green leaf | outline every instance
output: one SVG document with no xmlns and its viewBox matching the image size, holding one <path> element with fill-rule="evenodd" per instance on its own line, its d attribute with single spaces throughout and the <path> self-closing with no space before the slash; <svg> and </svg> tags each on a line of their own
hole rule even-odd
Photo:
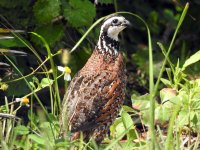
<svg viewBox="0 0 200 150">
<path fill-rule="evenodd" d="M 124 129 L 123 123 L 122 123 L 122 118 L 118 118 L 114 121 L 114 123 L 110 126 L 110 132 L 112 137 L 113 136 L 113 137 L 117 137 L 117 135 L 120 135 L 120 133 L 122 133 L 124 130 L 118 134 L 119 130 L 116 129 L 120 127 L 121 128 L 121 126 L 123 126 L 123 129 Z M 121 125 L 120 125 L 121 124 Z M 116 135 L 116 136 L 115 135 Z"/>
<path fill-rule="evenodd" d="M 123 111 L 122 112 L 121 114 L 122 118 L 123 124 L 126 130 L 130 130 L 129 131 L 127 134 L 128 140 L 136 138 L 136 137 L 135 133 L 133 129 L 134 129 L 134 124 L 133 120 L 129 114 L 127 112 Z"/>
<path fill-rule="evenodd" d="M 36 88 L 33 82 L 29 82 L 30 85 L 32 89 L 36 89 Z"/>
<path fill-rule="evenodd" d="M 123 122 L 121 122 L 118 124 L 117 125 L 115 129 L 116 133 L 116 137 L 118 137 L 123 134 L 126 130 L 123 124 Z"/>
<path fill-rule="evenodd" d="M 163 88 L 160 92 L 161 103 L 162 102 L 164 102 L 173 98 L 176 97 L 177 93 L 176 89 L 170 88 Z"/>
<path fill-rule="evenodd" d="M 53 84 L 53 80 L 52 80 L 48 78 L 44 78 L 42 79 L 40 84 L 42 88 L 47 87 L 45 86 L 49 86 Z"/>
<path fill-rule="evenodd" d="M 54 125 L 49 123 L 51 122 L 42 122 L 40 125 L 40 127 L 42 131 L 42 135 L 49 140 L 47 141 L 49 142 L 53 142 L 54 140 L 54 136 L 56 131 L 55 126 L 52 126 Z"/>
<path fill-rule="evenodd" d="M 96 15 L 96 9 L 94 5 L 88 0 L 69 0 L 69 6 L 66 6 L 66 8 L 64 8 L 64 16 L 69 22 L 73 27 L 79 27 L 86 26 L 91 24 L 93 20 Z"/>
<path fill-rule="evenodd" d="M 59 16 L 60 10 L 60 1 L 58 0 L 37 0 L 37 1 L 34 6 L 33 9 L 35 17 L 38 22 L 39 23 L 43 24 L 50 23 L 55 17 Z"/>
<path fill-rule="evenodd" d="M 15 38 L 11 39 L 1 39 L 0 42 L 0 47 L 7 47 L 5 48 L 14 47 L 25 47 L 25 46 L 19 39 Z"/>
<path fill-rule="evenodd" d="M 189 56 L 191 57 L 187 59 L 184 64 L 182 68 L 182 70 L 185 70 L 185 68 L 192 64 L 193 64 L 199 61 L 200 59 L 200 50 L 194 54 L 191 56 Z"/>
<path fill-rule="evenodd" d="M 113 4 L 113 0 L 99 0 L 98 2 L 101 4 L 107 4 L 105 5 L 109 4 Z"/>
<path fill-rule="evenodd" d="M 169 87 L 173 86 L 172 85 L 170 81 L 166 79 L 162 78 L 160 79 L 163 83 L 164 84 Z"/>
<path fill-rule="evenodd" d="M 191 121 L 195 126 L 198 122 L 198 116 L 197 118 L 198 114 L 199 113 L 197 113 L 193 111 L 192 111 L 190 115 Z"/>
<path fill-rule="evenodd" d="M 34 32 L 35 32 L 43 37 L 44 37 L 44 38 L 47 42 L 48 44 L 52 46 L 63 37 L 64 33 L 64 30 L 62 25 L 54 25 L 51 24 L 47 25 L 36 28 Z M 39 45 L 43 45 L 42 40 L 37 37 L 33 35 L 32 34 L 32 39 L 35 43 Z"/>
<path fill-rule="evenodd" d="M 179 115 L 178 116 L 177 120 L 177 124 L 180 128 L 184 128 L 182 127 L 189 124 L 189 118 L 188 120 L 190 113 L 189 115 L 188 111 L 181 111 Z"/>
<path fill-rule="evenodd" d="M 70 149 L 70 142 L 62 140 L 63 139 L 59 139 L 57 140 L 56 141 L 55 148 L 59 149 L 60 148 Z"/>
<path fill-rule="evenodd" d="M 134 94 L 131 96 L 132 102 L 132 107 L 135 109 L 142 110 L 140 111 L 148 109 L 150 106 L 149 98 L 149 94 L 141 95 L 143 96 L 138 96 Z"/>
<path fill-rule="evenodd" d="M 33 130 L 38 129 L 37 123 L 38 125 L 39 121 L 39 118 L 36 114 L 31 112 L 31 110 L 29 110 L 28 113 L 28 119 L 32 121 L 30 123 L 32 127 L 30 128 Z"/>
<path fill-rule="evenodd" d="M 38 136 L 34 134 L 29 134 L 28 137 L 29 139 L 37 143 L 38 144 L 44 145 L 45 141 L 45 139 L 43 139 L 43 138 Z"/>
<path fill-rule="evenodd" d="M 7 92 L 7 96 L 14 96 L 12 95 L 18 96 L 25 95 L 25 94 L 30 92 L 30 90 L 27 86 L 27 84 L 22 80 L 19 81 L 10 83 L 9 82 L 9 87 L 13 87 L 12 88 L 8 88 Z M 30 79 L 28 76 L 27 80 L 29 81 Z M 16 90 L 16 89 L 20 89 L 21 90 Z"/>
<path fill-rule="evenodd" d="M 132 108 L 128 106 L 125 105 L 123 106 L 122 107 L 124 111 L 128 112 L 139 113 L 137 111 Z"/>
<path fill-rule="evenodd" d="M 2 150 L 9 150 L 8 146 L 4 140 L 1 140 L 1 144 Z"/>
<path fill-rule="evenodd" d="M 155 118 L 156 122 L 159 122 L 160 124 L 164 124 L 168 122 L 171 115 L 172 114 L 168 112 L 172 111 L 168 108 L 164 106 L 166 105 L 161 105 L 155 109 Z"/>
<path fill-rule="evenodd" d="M 26 127 L 22 125 L 20 125 L 16 127 L 15 126 L 14 130 L 17 135 L 25 135 L 29 133 L 29 129 Z"/>
<path fill-rule="evenodd" d="M 122 110 L 122 115 L 121 113 L 123 123 L 125 128 L 128 129 L 132 126 L 133 126 L 134 122 L 133 124 L 133 121 L 131 117 L 127 112 L 123 111 Z"/>
<path fill-rule="evenodd" d="M 20 0 L 15 1 L 11 0 L 1 0 L 0 3 L 0 5 L 1 7 L 10 8 L 16 9 L 16 7 L 24 6 L 28 5 L 28 1 Z"/>
</svg>

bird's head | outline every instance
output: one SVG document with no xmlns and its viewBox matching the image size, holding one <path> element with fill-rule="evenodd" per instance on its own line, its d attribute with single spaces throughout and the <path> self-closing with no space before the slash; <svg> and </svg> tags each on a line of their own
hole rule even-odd
<svg viewBox="0 0 200 150">
<path fill-rule="evenodd" d="M 101 34 L 103 34 L 109 37 L 114 40 L 118 41 L 118 34 L 124 29 L 131 24 L 130 23 L 130 22 L 123 17 L 124 16 L 115 15 L 113 16 L 109 16 L 111 17 L 106 18 L 101 27 Z"/>
<path fill-rule="evenodd" d="M 103 54 L 108 54 L 108 55 L 116 57 L 118 55 L 119 47 L 119 41 L 118 36 L 120 32 L 128 26 L 130 25 L 130 22 L 123 17 L 124 16 L 114 15 L 113 17 L 113 15 L 108 18 L 106 18 L 101 27 L 101 29 L 98 43 L 97 44 L 97 50 Z"/>
</svg>

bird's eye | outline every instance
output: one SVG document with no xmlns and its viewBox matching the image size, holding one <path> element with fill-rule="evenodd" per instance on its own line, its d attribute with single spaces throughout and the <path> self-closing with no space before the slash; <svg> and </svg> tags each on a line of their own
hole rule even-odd
<svg viewBox="0 0 200 150">
<path fill-rule="evenodd" d="M 114 24 L 116 24 L 118 21 L 118 19 L 115 19 L 111 22 Z"/>
</svg>

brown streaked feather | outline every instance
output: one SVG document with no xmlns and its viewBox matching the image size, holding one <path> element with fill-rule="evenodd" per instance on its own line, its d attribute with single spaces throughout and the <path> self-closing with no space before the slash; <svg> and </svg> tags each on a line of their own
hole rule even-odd
<svg viewBox="0 0 200 150">
<path fill-rule="evenodd" d="M 108 129 L 108 127 L 113 121 L 116 118 L 122 103 L 124 99 L 126 77 L 125 76 L 125 67 L 123 61 L 123 57 L 121 53 L 119 53 L 118 57 L 114 59 L 105 59 L 103 55 L 98 55 L 98 51 L 95 50 L 90 58 L 86 64 L 77 74 L 73 79 L 70 84 L 67 92 L 64 98 L 60 120 L 62 125 L 67 123 L 64 118 L 67 117 L 69 127 L 72 132 L 84 131 L 93 136 L 98 136 L 100 131 L 102 132 L 102 137 L 105 134 Z M 99 137 L 100 141 L 103 138 Z M 105 128 L 103 130 L 100 128 Z"/>
</svg>

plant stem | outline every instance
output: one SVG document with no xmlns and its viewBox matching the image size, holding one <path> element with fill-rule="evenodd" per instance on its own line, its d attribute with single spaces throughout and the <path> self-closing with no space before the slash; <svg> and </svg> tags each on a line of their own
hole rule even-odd
<svg viewBox="0 0 200 150">
<path fill-rule="evenodd" d="M 172 47 L 175 41 L 175 39 L 177 35 L 178 31 L 182 24 L 184 19 L 189 7 L 189 3 L 186 3 L 185 7 L 180 18 L 174 34 L 169 47 L 167 53 L 166 52 L 165 58 L 162 65 L 157 81 L 155 85 L 154 94 L 153 96 L 155 96 L 157 92 L 160 81 L 161 78 L 165 69 L 165 66 L 170 53 L 172 49 Z"/>
<path fill-rule="evenodd" d="M 46 110 L 38 97 L 35 92 L 33 93 L 38 102 L 44 111 L 48 118 L 48 115 L 47 110 Z M 11 64 L 18 72 L 22 77 L 23 75 L 21 72 L 11 60 L 5 55 L 4 56 Z M 28 86 L 31 91 L 32 89 L 29 83 L 26 78 L 23 78 L 26 83 Z"/>
<path fill-rule="evenodd" d="M 176 117 L 178 114 L 181 108 L 181 105 L 179 104 L 177 104 L 175 108 L 175 111 L 174 111 L 170 120 L 168 131 L 166 143 L 165 148 L 165 150 L 169 150 L 173 149 L 173 143 L 172 145 L 173 141 L 173 128 Z"/>
<path fill-rule="evenodd" d="M 47 51 L 49 59 L 50 59 L 50 64 L 53 71 L 53 75 L 55 86 L 55 93 L 56 91 L 55 99 L 57 102 L 57 110 L 60 110 L 60 103 L 61 103 L 59 91 L 58 87 L 57 76 L 57 69 L 55 67 L 52 54 L 49 46 L 44 38 L 40 35 L 36 33 L 32 32 L 31 32 L 32 34 L 40 38 L 42 41 Z M 53 111 L 52 109 L 52 112 L 55 112 L 56 110 Z M 52 103 L 51 105 L 53 105 Z"/>
</svg>

